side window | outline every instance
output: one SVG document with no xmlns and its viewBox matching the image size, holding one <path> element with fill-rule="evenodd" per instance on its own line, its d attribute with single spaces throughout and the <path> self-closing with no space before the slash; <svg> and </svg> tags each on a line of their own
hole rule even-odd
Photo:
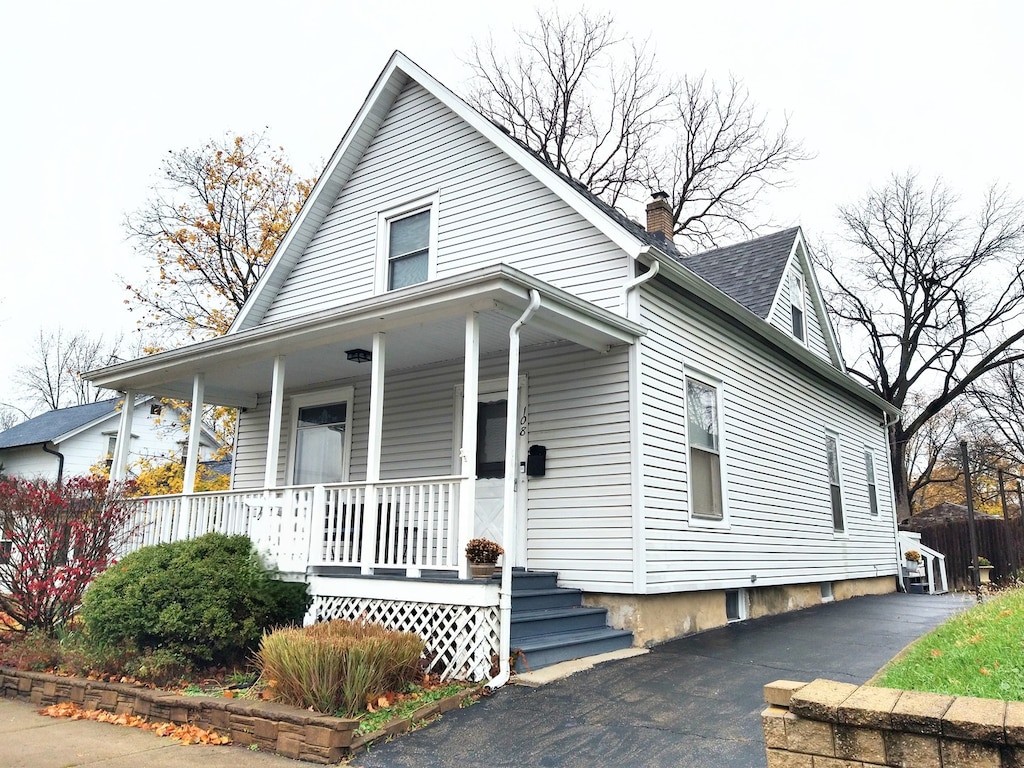
<svg viewBox="0 0 1024 768">
<path fill-rule="evenodd" d="M 721 437 L 718 387 L 705 381 L 687 377 L 685 383 L 687 423 L 689 497 L 691 517 L 719 521 L 724 520 L 724 499 L 721 460 Z"/>
<path fill-rule="evenodd" d="M 799 341 L 804 342 L 806 334 L 805 323 L 805 309 L 803 280 L 800 274 L 795 270 L 791 270 L 789 274 L 789 289 L 792 326 L 792 335 Z"/>
<path fill-rule="evenodd" d="M 878 515 L 879 508 L 875 475 L 874 454 L 869 450 L 865 450 L 865 467 L 870 514 L 874 516 Z"/>
<path fill-rule="evenodd" d="M 832 433 L 826 433 L 826 452 L 833 524 L 835 532 L 845 532 L 845 525 L 843 510 L 839 445 L 838 436 Z"/>
<path fill-rule="evenodd" d="M 377 293 L 383 293 L 426 282 L 434 277 L 436 261 L 438 194 L 430 197 L 421 198 L 392 209 L 378 213 L 377 258 L 375 286 Z"/>
</svg>

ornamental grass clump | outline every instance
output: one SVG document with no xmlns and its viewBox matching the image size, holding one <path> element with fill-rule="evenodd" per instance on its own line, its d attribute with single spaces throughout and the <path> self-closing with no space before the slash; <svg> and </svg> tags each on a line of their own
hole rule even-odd
<svg viewBox="0 0 1024 768">
<path fill-rule="evenodd" d="M 333 620 L 302 628 L 281 629 L 264 635 L 256 656 L 256 662 L 274 700 L 304 709 L 311 708 L 322 713 L 352 716 L 365 709 L 367 703 L 392 690 L 399 690 L 421 677 L 420 662 L 424 649 L 423 641 L 415 633 L 391 631 L 378 624 L 360 621 Z"/>
</svg>

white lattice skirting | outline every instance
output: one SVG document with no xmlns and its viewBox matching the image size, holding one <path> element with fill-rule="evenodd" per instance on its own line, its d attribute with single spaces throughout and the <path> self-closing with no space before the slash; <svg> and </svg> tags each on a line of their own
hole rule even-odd
<svg viewBox="0 0 1024 768">
<path fill-rule="evenodd" d="M 499 648 L 499 608 L 492 606 L 473 606 L 355 597 L 342 597 L 315 595 L 309 612 L 317 622 L 335 619 L 355 620 L 360 618 L 379 623 L 390 629 L 413 632 L 419 635 L 425 642 L 429 670 L 440 675 L 444 679 L 459 679 L 480 681 L 488 679 Z"/>
</svg>

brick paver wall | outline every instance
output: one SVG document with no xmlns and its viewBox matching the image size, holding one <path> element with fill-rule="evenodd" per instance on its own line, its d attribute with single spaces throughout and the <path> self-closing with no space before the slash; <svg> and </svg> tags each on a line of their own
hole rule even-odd
<svg viewBox="0 0 1024 768">
<path fill-rule="evenodd" d="M 1024 703 L 972 698 L 854 685 L 819 679 L 807 684 L 781 680 L 765 686 L 765 699 L 769 706 L 761 713 L 769 768 L 961 768 L 983 766 L 990 768 L 1024 768 Z"/>
</svg>

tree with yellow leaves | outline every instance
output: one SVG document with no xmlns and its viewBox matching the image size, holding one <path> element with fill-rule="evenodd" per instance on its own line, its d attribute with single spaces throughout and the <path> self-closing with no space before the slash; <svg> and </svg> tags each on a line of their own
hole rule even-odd
<svg viewBox="0 0 1024 768">
<path fill-rule="evenodd" d="M 179 338 L 204 339 L 223 334 L 247 299 L 314 185 L 316 178 L 302 178 L 296 175 L 280 147 L 270 147 L 264 133 L 239 136 L 227 134 L 196 149 L 172 150 L 162 163 L 160 178 L 148 202 L 126 218 L 125 226 L 138 254 L 147 261 L 146 279 L 141 285 L 126 285 L 131 297 L 125 301 L 145 314 L 139 325 Z"/>
</svg>

